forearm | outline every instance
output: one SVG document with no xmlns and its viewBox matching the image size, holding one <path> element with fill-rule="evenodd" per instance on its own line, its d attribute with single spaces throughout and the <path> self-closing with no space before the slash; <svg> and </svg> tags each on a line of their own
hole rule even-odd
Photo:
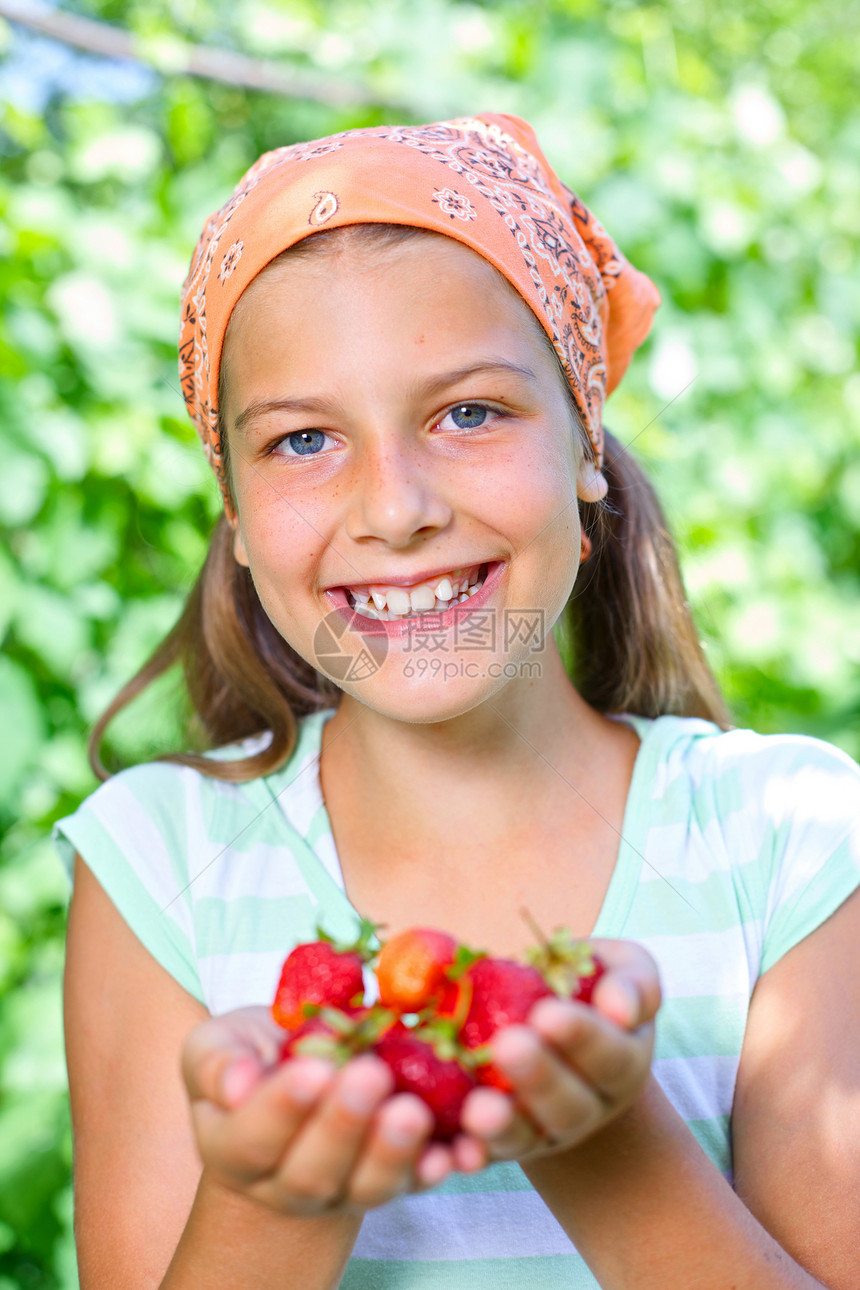
<svg viewBox="0 0 860 1290">
<path fill-rule="evenodd" d="M 665 1290 L 667 1284 L 707 1290 L 819 1290 L 823 1284 L 799 1266 L 761 1226 L 715 1168 L 652 1078 L 643 1097 L 627 1112 L 579 1148 L 523 1165 L 526 1173 L 590 1267 L 603 1290 Z"/>
<path fill-rule="evenodd" d="M 221 1186 L 203 1173 L 187 1225 L 159 1290 L 274 1290 L 336 1290 L 361 1226 L 361 1218 L 340 1214 L 329 1217 L 297 1218 L 282 1216 Z"/>
</svg>

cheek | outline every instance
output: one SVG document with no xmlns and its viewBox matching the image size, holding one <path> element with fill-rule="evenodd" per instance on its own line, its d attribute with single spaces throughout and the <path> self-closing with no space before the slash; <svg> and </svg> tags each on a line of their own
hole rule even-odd
<svg viewBox="0 0 860 1290">
<path fill-rule="evenodd" d="M 319 546 L 318 519 L 307 499 L 295 502 L 269 482 L 254 475 L 239 480 L 236 492 L 238 524 L 251 567 L 282 564 L 289 555 L 290 563 L 301 563 L 305 553 Z"/>
<path fill-rule="evenodd" d="M 243 548 L 246 563 L 263 607 L 278 629 L 286 635 L 304 593 L 312 581 L 323 544 L 311 520 L 300 513 L 281 498 L 255 501 L 246 498 L 239 512 L 237 546 Z"/>
<path fill-rule="evenodd" d="M 532 444 L 527 452 L 520 453 L 512 471 L 508 494 L 514 510 L 520 513 L 525 523 L 537 524 L 541 528 L 551 523 L 554 534 L 570 533 L 578 527 L 577 480 L 578 453 L 559 436 Z"/>
</svg>

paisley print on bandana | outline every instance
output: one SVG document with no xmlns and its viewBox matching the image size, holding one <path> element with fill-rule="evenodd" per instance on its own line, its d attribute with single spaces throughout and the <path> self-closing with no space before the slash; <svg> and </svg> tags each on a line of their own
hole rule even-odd
<svg viewBox="0 0 860 1290">
<path fill-rule="evenodd" d="M 477 213 L 473 205 L 467 199 L 457 192 L 449 188 L 433 191 L 433 201 L 439 204 L 440 210 L 452 219 L 456 218 L 465 221 L 477 218 Z"/>
<path fill-rule="evenodd" d="M 315 227 L 320 227 L 333 217 L 338 208 L 338 200 L 336 194 L 329 192 L 318 192 L 314 194 L 315 204 L 309 216 L 308 222 Z"/>
<path fill-rule="evenodd" d="M 243 246 L 243 242 L 237 242 L 230 247 L 223 259 L 219 273 L 219 277 L 222 284 L 230 277 L 242 255 Z"/>
<path fill-rule="evenodd" d="M 660 296 L 650 279 L 632 267 L 580 199 L 563 185 L 545 159 L 530 125 L 516 117 L 489 114 L 423 126 L 373 127 L 274 150 L 262 156 L 243 177 L 227 204 L 209 218 L 198 242 L 183 289 L 179 372 L 187 406 L 227 499 L 217 403 L 222 346 L 232 309 L 249 283 L 275 256 L 317 230 L 364 222 L 412 225 L 455 238 L 493 264 L 510 282 L 539 319 L 552 342 L 599 463 L 602 459 L 603 405 L 648 331 Z"/>
</svg>

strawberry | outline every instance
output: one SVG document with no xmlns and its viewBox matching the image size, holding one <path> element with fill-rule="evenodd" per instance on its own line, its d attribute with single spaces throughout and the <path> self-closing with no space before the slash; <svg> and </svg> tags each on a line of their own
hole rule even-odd
<svg viewBox="0 0 860 1290">
<path fill-rule="evenodd" d="M 459 1132 L 461 1111 L 464 1100 L 476 1083 L 474 1076 L 462 1066 L 455 1056 L 447 1056 L 445 1048 L 436 1046 L 429 1038 L 422 1038 L 429 1032 L 409 1029 L 400 1020 L 386 1031 L 374 1046 L 374 1051 L 390 1068 L 394 1077 L 396 1091 L 414 1093 L 428 1105 L 434 1116 L 433 1140 L 450 1141 Z"/>
<path fill-rule="evenodd" d="M 563 927 L 556 929 L 549 938 L 541 936 L 541 944 L 526 952 L 527 961 L 538 970 L 557 995 L 590 1004 L 595 986 L 606 970 L 605 966 L 586 941 L 574 939 L 569 929 Z"/>
<path fill-rule="evenodd" d="M 295 1029 L 308 1015 L 306 1007 L 328 1005 L 343 1007 L 364 1000 L 363 966 L 370 956 L 369 942 L 374 933 L 373 925 L 363 919 L 358 939 L 350 945 L 337 944 L 320 931 L 318 941 L 297 945 L 284 962 L 271 1012 L 276 1022 L 286 1029 Z"/>
<path fill-rule="evenodd" d="M 588 1004 L 592 1004 L 592 995 L 597 984 L 606 971 L 605 965 L 597 956 L 592 954 L 591 959 L 594 968 L 590 973 L 579 976 L 575 987 L 570 995 L 571 999 Z"/>
<path fill-rule="evenodd" d="M 446 971 L 453 964 L 457 948 L 455 939 L 444 932 L 425 928 L 414 928 L 397 934 L 383 944 L 376 969 L 381 1001 L 384 1005 L 407 1013 L 420 1011 L 432 1005 L 442 994 L 448 984 Z"/>
<path fill-rule="evenodd" d="M 490 1041 L 496 1032 L 506 1026 L 525 1022 L 531 1009 L 539 1000 L 553 993 L 537 969 L 508 959 L 484 957 L 468 966 L 463 978 L 471 986 L 471 998 L 460 1033 L 460 1041 L 469 1050 L 479 1050 Z M 490 1060 L 476 1067 L 477 1082 L 510 1091 L 511 1086 L 507 1080 L 493 1065 Z"/>
<path fill-rule="evenodd" d="M 396 1019 L 395 1014 L 377 1005 L 369 1007 L 351 1007 L 341 1008 L 326 1006 L 305 1019 L 285 1036 L 280 1052 L 281 1061 L 294 1056 L 318 1056 L 338 1067 L 345 1065 L 351 1058 L 369 1050 L 385 1031 L 393 1025 Z"/>
<path fill-rule="evenodd" d="M 506 1026 L 524 1022 L 535 1003 L 553 993 L 537 969 L 508 959 L 486 957 L 478 960 L 469 967 L 465 974 L 471 985 L 471 1002 L 461 1030 L 461 1040 L 467 1048 L 473 1049 L 487 1043 L 498 1030 Z"/>
</svg>

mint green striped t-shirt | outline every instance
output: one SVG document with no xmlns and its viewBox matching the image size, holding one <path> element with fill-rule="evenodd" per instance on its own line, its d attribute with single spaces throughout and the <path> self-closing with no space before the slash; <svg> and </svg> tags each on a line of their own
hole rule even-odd
<svg viewBox="0 0 860 1290">
<path fill-rule="evenodd" d="M 653 720 L 625 716 L 640 738 L 615 869 L 593 934 L 631 939 L 646 945 L 659 965 L 665 995 L 658 1022 L 654 1075 L 717 1168 L 732 1181 L 731 1107 L 750 998 L 758 977 L 828 917 L 860 883 L 860 767 L 826 743 L 800 736 L 761 736 L 745 730 L 722 731 L 705 721 L 667 716 Z M 58 846 L 69 872 L 77 849 L 144 945 L 184 988 L 214 1013 L 271 1001 L 283 958 L 296 943 L 313 938 L 318 921 L 333 935 L 351 935 L 359 918 L 347 899 L 318 775 L 322 727 L 331 712 L 319 712 L 301 722 L 299 743 L 289 763 L 272 775 L 244 784 L 225 783 L 169 763 L 139 765 L 112 778 L 56 827 Z M 340 1290 L 592 1290 L 598 1283 L 517 1165 L 500 1163 L 474 1176 L 455 1175 L 430 1193 L 402 1198 L 367 1214 Z"/>
</svg>

